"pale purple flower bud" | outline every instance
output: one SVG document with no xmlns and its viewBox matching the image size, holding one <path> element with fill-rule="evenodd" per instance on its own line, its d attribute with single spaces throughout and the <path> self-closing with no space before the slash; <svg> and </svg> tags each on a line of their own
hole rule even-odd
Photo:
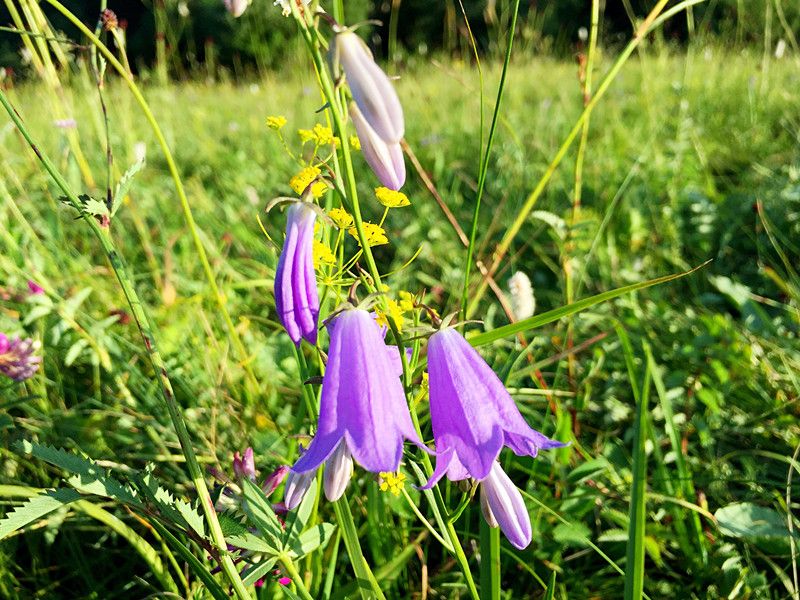
<svg viewBox="0 0 800 600">
<path fill-rule="evenodd" d="M 235 18 L 237 18 L 241 16 L 249 6 L 251 0 L 223 0 L 225 7 L 231 15 Z"/>
<path fill-rule="evenodd" d="M 289 465 L 282 465 L 266 478 L 266 479 L 262 485 L 262 489 L 267 497 L 271 495 L 275 490 L 284 480 L 287 476 L 290 470 Z"/>
<path fill-rule="evenodd" d="M 365 119 L 355 103 L 351 103 L 349 109 L 361 145 L 362 153 L 366 161 L 381 183 L 386 187 L 395 191 L 400 189 L 405 182 L 406 173 L 402 149 L 398 142 L 388 143 L 382 140 L 370 126 Z"/>
<path fill-rule="evenodd" d="M 503 384 L 474 348 L 454 328 L 444 328 L 431 336 L 428 343 L 429 388 L 431 422 L 437 450 L 436 469 L 425 487 L 431 487 L 446 474 L 450 480 L 455 481 L 470 477 L 481 481 L 488 476 L 503 446 L 508 446 L 518 455 L 535 457 L 539 450 L 563 447 L 563 443 L 553 440 L 534 430 L 527 424 Z"/>
<path fill-rule="evenodd" d="M 235 476 L 240 480 L 246 478 L 254 482 L 257 475 L 254 462 L 254 455 L 252 447 L 248 447 L 245 451 L 244 456 L 241 456 L 238 451 L 234 453 L 233 462 L 233 468 Z"/>
<path fill-rule="evenodd" d="M 336 501 L 344 494 L 353 472 L 353 462 L 352 457 L 344 442 L 342 440 L 326 462 L 324 470 L 323 483 L 324 491 L 327 499 L 332 502 Z"/>
<path fill-rule="evenodd" d="M 386 347 L 381 330 L 370 313 L 360 309 L 348 309 L 338 314 L 328 325 L 330 340 L 327 367 L 323 378 L 317 432 L 308 449 L 291 469 L 298 473 L 311 472 L 330 457 L 340 445 L 344 445 L 355 461 L 370 472 L 394 472 L 398 470 L 402 456 L 403 440 L 407 439 L 421 448 L 428 450 L 418 437 L 411 420 L 401 383 Z"/>
<path fill-rule="evenodd" d="M 316 472 L 313 470 L 301 473 L 290 470 L 286 478 L 286 483 L 284 491 L 284 504 L 287 511 L 295 509 L 302 501 L 305 495 L 314 481 Z"/>
<path fill-rule="evenodd" d="M 34 355 L 40 347 L 40 343 L 31 339 L 21 339 L 17 337 L 10 339 L 0 332 L 0 373 L 16 381 L 23 381 L 33 376 L 41 363 L 41 357 Z"/>
<path fill-rule="evenodd" d="M 398 143 L 404 135 L 404 120 L 402 108 L 398 97 L 388 77 L 375 62 L 368 48 L 358 35 L 350 31 L 344 31 L 337 34 L 334 40 L 333 51 L 343 69 L 354 99 L 366 121 L 382 140 L 387 143 Z"/>
<path fill-rule="evenodd" d="M 480 482 L 480 504 L 485 519 L 491 527 L 499 526 L 512 545 L 521 550 L 525 548 L 530 544 L 532 536 L 531 525 L 529 515 L 520 492 L 499 464 L 495 462 L 488 476 Z"/>
<path fill-rule="evenodd" d="M 287 210 L 286 236 L 276 272 L 274 287 L 276 309 L 280 320 L 293 342 L 298 345 L 303 337 L 312 345 L 316 344 L 319 303 L 315 273 L 313 263 L 313 241 L 316 212 L 311 206 L 303 202 L 295 202 Z"/>
</svg>

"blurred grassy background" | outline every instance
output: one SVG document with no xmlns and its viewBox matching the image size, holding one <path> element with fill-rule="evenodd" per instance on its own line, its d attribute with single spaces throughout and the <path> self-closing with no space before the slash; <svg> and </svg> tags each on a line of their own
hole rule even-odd
<svg viewBox="0 0 800 600">
<path fill-rule="evenodd" d="M 682 48 L 659 39 L 644 46 L 593 114 L 584 172 L 583 206 L 578 223 L 571 224 L 574 157 L 564 162 L 517 239 L 497 278 L 501 286 L 518 269 L 533 280 L 539 313 L 565 304 L 563 261 L 569 258 L 583 283 L 580 297 L 714 260 L 701 273 L 597 307 L 574 319 L 574 355 L 568 347 L 565 321 L 530 333 L 528 350 L 512 339 L 483 352 L 508 381 L 531 424 L 576 444 L 533 460 L 503 455 L 515 481 L 530 493 L 535 543 L 524 552 L 502 550 L 507 598 L 537 598 L 555 570 L 561 598 L 614 598 L 622 595 L 623 579 L 596 550 L 624 567 L 633 419 L 632 382 L 615 323 L 629 333 L 637 387 L 649 363 L 654 383 L 648 416 L 647 593 L 653 598 L 785 598 L 795 594 L 787 522 L 790 507 L 797 510 L 797 478 L 787 507 L 787 476 L 797 464 L 800 345 L 798 338 L 800 283 L 795 270 L 800 259 L 800 57 L 791 46 L 780 59 L 773 51 L 699 39 Z M 269 199 L 290 193 L 288 180 L 296 168 L 264 121 L 268 115 L 284 114 L 286 141 L 297 148 L 296 130 L 318 123 L 320 100 L 309 66 L 300 58 L 287 57 L 275 71 L 236 81 L 218 69 L 203 79 L 145 89 L 174 152 L 209 256 L 262 388 L 254 402 L 243 395 L 243 370 L 227 344 L 223 324 L 209 294 L 162 157 L 130 94 L 115 81 L 106 90 L 116 168 L 122 173 L 145 147 L 148 161 L 112 228 L 153 316 L 178 395 L 204 461 L 227 471 L 232 452 L 252 443 L 262 474 L 286 461 L 299 391 L 293 348 L 276 323 L 271 291 L 277 249 L 261 232 L 258 215 L 279 244 L 284 220 L 278 212 L 262 215 Z M 162 481 L 185 481 L 178 448 L 118 285 L 95 243 L 44 174 L 9 122 L 0 126 L 0 332 L 28 332 L 43 340 L 45 360 L 40 373 L 27 385 L 0 388 L 0 484 L 53 486 L 59 475 L 8 450 L 16 439 L 31 437 L 136 469 L 155 461 Z M 521 51 L 511 66 L 500 130 L 491 160 L 479 241 L 485 261 L 582 110 L 577 66 L 567 59 Z M 142 597 L 154 591 L 152 576 L 123 540 L 84 516 L 62 512 L 0 546 L 0 597 Z M 475 65 L 443 53 L 405 61 L 397 86 L 407 114 L 407 139 L 463 228 L 471 217 L 479 162 L 478 81 Z M 459 302 L 464 249 L 409 163 L 409 208 L 393 211 L 386 224 L 391 246 L 376 249 L 384 273 L 398 268 L 422 247 L 415 264 L 391 277 L 392 289 L 430 290 L 429 301 L 447 313 Z M 105 133 L 97 91 L 78 69 L 61 93 L 78 129 L 58 128 L 46 89 L 36 81 L 19 83 L 9 94 L 44 148 L 57 160 L 75 188 L 89 193 L 65 136 L 75 130 L 96 180 L 103 183 Z M 373 565 L 382 565 L 420 532 L 411 511 L 361 474 L 354 506 Z M 425 542 L 421 554 L 436 597 L 459 597 L 458 574 L 434 543 Z M 393 575 L 391 598 L 419 597 L 422 566 L 416 554 Z M 494 297 L 487 296 L 477 313 L 487 330 L 507 322 Z M 366 217 L 376 221 L 383 207 L 368 203 L 375 180 L 358 158 Z M 479 510 L 472 505 L 457 524 L 465 536 L 476 538 Z M 484 66 L 487 96 L 492 97 L 500 72 L 492 62 Z M 46 287 L 45 297 L 25 294 L 28 278 Z M 607 49 L 597 67 L 603 74 L 614 57 Z M 141 524 L 119 512 L 131 525 L 152 536 Z M 343 585 L 351 575 L 339 557 Z M 531 374 L 540 368 L 547 389 Z M 753 530 L 754 514 L 765 528 Z"/>
</svg>

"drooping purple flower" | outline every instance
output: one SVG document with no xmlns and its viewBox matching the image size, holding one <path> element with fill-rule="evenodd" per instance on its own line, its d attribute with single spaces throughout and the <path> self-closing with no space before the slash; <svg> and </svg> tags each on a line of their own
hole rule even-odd
<svg viewBox="0 0 800 600">
<path fill-rule="evenodd" d="M 499 464 L 495 462 L 488 476 L 480 482 L 480 502 L 483 515 L 488 524 L 492 527 L 499 526 L 512 545 L 519 549 L 523 549 L 530 544 L 532 535 L 530 518 L 522 496 L 520 492 Z"/>
<path fill-rule="evenodd" d="M 16 381 L 22 381 L 32 377 L 37 370 L 41 361 L 41 357 L 35 354 L 41 343 L 28 338 L 24 339 L 17 337 L 10 339 L 0 332 L 0 373 Z"/>
<path fill-rule="evenodd" d="M 397 144 L 404 136 L 404 118 L 400 101 L 388 77 L 375 62 L 368 48 L 358 35 L 351 31 L 342 31 L 336 35 L 331 49 L 342 67 L 354 100 L 367 123 L 384 142 Z"/>
<path fill-rule="evenodd" d="M 349 109 L 360 142 L 363 155 L 367 163 L 378 179 L 385 187 L 397 191 L 405 184 L 406 173 L 402 149 L 398 142 L 387 142 L 382 139 L 369 124 L 355 103 L 351 103 Z"/>
<path fill-rule="evenodd" d="M 312 345 L 316 344 L 319 303 L 316 280 L 313 263 L 313 240 L 316 211 L 306 202 L 295 202 L 287 210 L 286 236 L 276 272 L 274 288 L 276 308 L 280 320 L 293 342 L 298 346 L 303 337 Z"/>
<path fill-rule="evenodd" d="M 238 451 L 234 453 L 233 462 L 233 468 L 235 476 L 240 480 L 246 478 L 255 481 L 257 473 L 255 468 L 253 448 L 249 447 L 245 450 L 244 457 Z"/>
<path fill-rule="evenodd" d="M 323 379 L 317 433 L 308 448 L 292 468 L 292 474 L 311 473 L 326 461 L 333 472 L 325 478 L 326 496 L 343 493 L 351 468 L 349 461 L 354 460 L 366 470 L 377 473 L 397 471 L 400 465 L 404 438 L 425 449 L 413 427 L 401 383 L 386 347 L 380 328 L 370 313 L 360 309 L 349 309 L 340 313 L 329 323 L 330 343 L 327 366 Z M 292 501 L 297 496 L 292 489 Z M 291 502 L 285 497 L 286 505 Z"/>
</svg>

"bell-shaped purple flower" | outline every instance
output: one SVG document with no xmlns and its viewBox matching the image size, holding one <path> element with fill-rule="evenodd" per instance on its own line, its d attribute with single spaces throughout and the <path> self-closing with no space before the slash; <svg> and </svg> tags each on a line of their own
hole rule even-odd
<svg viewBox="0 0 800 600">
<path fill-rule="evenodd" d="M 295 202 L 287 210 L 286 236 L 276 272 L 274 288 L 276 309 L 280 320 L 293 342 L 298 345 L 302 337 L 312 345 L 316 344 L 319 303 L 316 280 L 313 263 L 313 240 L 316 211 L 306 202 Z"/>
<path fill-rule="evenodd" d="M 503 384 L 477 351 L 454 328 L 444 328 L 431 336 L 428 343 L 428 364 L 431 423 L 436 444 L 437 458 L 435 471 L 425 487 L 431 487 L 446 474 L 450 480 L 459 480 L 471 477 L 480 481 L 488 477 L 503 446 L 508 446 L 518 455 L 536 456 L 540 450 L 561 447 L 565 444 L 548 438 L 529 427 Z"/>
<path fill-rule="evenodd" d="M 379 180 L 385 187 L 397 191 L 405 184 L 406 173 L 403 152 L 398 142 L 385 142 L 371 127 L 355 103 L 351 103 L 349 110 L 360 142 L 363 155 L 366 161 Z"/>
<path fill-rule="evenodd" d="M 354 100 L 367 123 L 384 142 L 397 144 L 404 136 L 404 117 L 399 99 L 388 77 L 375 62 L 368 48 L 358 35 L 350 31 L 344 31 L 337 34 L 334 40 L 333 51 L 343 69 Z"/>
<path fill-rule="evenodd" d="M 492 527 L 499 526 L 512 545 L 519 549 L 523 549 L 530 544 L 532 536 L 530 518 L 522 496 L 520 492 L 499 464 L 495 462 L 488 476 L 480 482 L 480 502 L 483 515 L 488 524 Z"/>
<path fill-rule="evenodd" d="M 41 357 L 35 354 L 40 346 L 39 342 L 32 339 L 21 339 L 17 337 L 10 339 L 0 332 L 0 374 L 4 375 L 15 381 L 23 381 L 33 376 L 41 363 Z"/>
<path fill-rule="evenodd" d="M 338 314 L 328 325 L 330 340 L 327 365 L 322 384 L 319 421 L 316 435 L 307 449 L 291 469 L 294 474 L 312 472 L 327 460 L 326 472 L 331 469 L 325 480 L 326 496 L 341 495 L 350 473 L 349 461 L 353 460 L 370 472 L 395 472 L 400 466 L 404 438 L 427 450 L 415 432 L 406 403 L 403 388 L 379 327 L 370 313 L 360 309 L 348 309 Z"/>
</svg>

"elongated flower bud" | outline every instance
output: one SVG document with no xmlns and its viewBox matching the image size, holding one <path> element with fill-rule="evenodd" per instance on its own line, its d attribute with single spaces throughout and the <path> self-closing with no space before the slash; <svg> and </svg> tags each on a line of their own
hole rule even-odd
<svg viewBox="0 0 800 600">
<path fill-rule="evenodd" d="M 316 212 L 305 202 L 296 202 L 287 209 L 287 219 L 286 236 L 276 272 L 274 288 L 276 309 L 280 320 L 293 342 L 298 345 L 303 337 L 313 346 L 317 338 L 317 322 L 319 311 L 319 302 L 313 260 L 314 223 L 316 218 Z"/>
<path fill-rule="evenodd" d="M 249 446 L 242 457 L 238 451 L 234 453 L 233 462 L 233 469 L 237 479 L 242 479 L 247 478 L 254 482 L 257 474 L 255 467 L 253 449 Z"/>
<path fill-rule="evenodd" d="M 287 510 L 293 510 L 301 503 L 305 495 L 309 489 L 315 478 L 315 471 L 308 471 L 303 473 L 299 473 L 294 471 L 289 471 L 286 481 L 284 493 L 284 504 Z"/>
<path fill-rule="evenodd" d="M 243 14 L 250 4 L 250 0 L 223 0 L 225 7 L 228 11 L 234 18 L 238 18 Z"/>
<path fill-rule="evenodd" d="M 350 112 L 361 146 L 364 158 L 381 183 L 386 187 L 392 190 L 399 190 L 405 182 L 406 173 L 402 150 L 399 143 L 385 143 L 366 120 L 356 104 L 350 103 Z"/>
<path fill-rule="evenodd" d="M 366 121 L 385 143 L 398 143 L 404 135 L 404 118 L 399 99 L 388 77 L 375 62 L 369 50 L 356 33 L 346 31 L 336 34 L 333 49 L 343 69 L 354 99 Z"/>
<path fill-rule="evenodd" d="M 343 439 L 325 463 L 323 482 L 324 491 L 327 499 L 332 502 L 336 501 L 344 494 L 353 472 L 353 458 Z"/>
<path fill-rule="evenodd" d="M 262 485 L 262 489 L 267 497 L 271 495 L 287 476 L 290 470 L 289 465 L 282 465 L 266 478 Z"/>
<path fill-rule="evenodd" d="M 499 464 L 495 463 L 487 477 L 481 481 L 480 488 L 481 506 L 484 517 L 489 525 L 493 527 L 499 526 L 512 545 L 521 550 L 530 544 L 532 535 L 530 519 L 521 494 Z"/>
</svg>

